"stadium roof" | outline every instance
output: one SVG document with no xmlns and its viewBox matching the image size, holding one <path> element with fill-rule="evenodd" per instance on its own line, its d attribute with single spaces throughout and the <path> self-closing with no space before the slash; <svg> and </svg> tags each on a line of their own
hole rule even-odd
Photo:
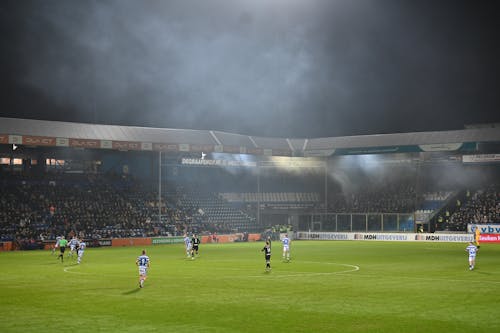
<svg viewBox="0 0 500 333">
<path fill-rule="evenodd" d="M 329 156 L 335 153 L 346 154 L 421 151 L 454 151 L 462 149 L 473 150 L 477 143 L 500 143 L 500 127 L 470 128 L 461 130 L 386 134 L 320 138 L 274 138 L 250 136 L 217 131 L 139 127 L 77 123 L 0 117 L 0 144 L 19 144 L 33 146 L 63 146 L 87 148 L 130 150 L 144 150 L 174 152 L 212 152 L 241 153 L 261 155 L 290 156 Z"/>
</svg>

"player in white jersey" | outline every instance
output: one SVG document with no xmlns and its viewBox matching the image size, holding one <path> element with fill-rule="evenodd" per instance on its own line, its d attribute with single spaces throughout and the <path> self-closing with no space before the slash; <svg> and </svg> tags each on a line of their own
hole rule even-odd
<svg viewBox="0 0 500 333">
<path fill-rule="evenodd" d="M 290 246 L 291 242 L 286 233 L 282 240 L 283 248 L 283 260 L 290 261 Z"/>
<path fill-rule="evenodd" d="M 147 278 L 147 273 L 148 269 L 150 266 L 150 260 L 148 256 L 146 255 L 146 251 L 142 249 L 142 254 L 137 258 L 136 263 L 139 269 L 139 284 L 140 288 L 143 288 L 144 284 L 144 282 Z"/>
<path fill-rule="evenodd" d="M 56 249 L 59 247 L 59 243 L 62 237 L 63 236 L 57 236 L 56 238 L 56 242 L 52 249 L 52 255 L 54 254 Z"/>
<path fill-rule="evenodd" d="M 187 233 L 184 238 L 185 247 L 187 256 L 187 258 L 190 258 L 191 256 L 191 252 L 192 248 L 191 237 L 190 239 L 187 235 Z"/>
<path fill-rule="evenodd" d="M 81 260 L 83 256 L 85 248 L 86 248 L 86 244 L 83 239 L 80 241 L 79 242 L 77 254 L 78 257 L 77 262 L 79 265 L 81 262 Z"/>
<path fill-rule="evenodd" d="M 466 247 L 465 251 L 468 252 L 469 256 L 468 261 L 469 259 L 469 270 L 473 270 L 475 266 L 475 261 L 478 250 L 478 247 L 473 243 L 475 242 L 470 242 L 468 246 Z"/>
<path fill-rule="evenodd" d="M 73 254 L 77 253 L 77 249 L 79 241 L 78 240 L 74 235 L 71 240 L 69 242 L 70 252 L 68 253 L 68 257 L 73 257 Z"/>
</svg>

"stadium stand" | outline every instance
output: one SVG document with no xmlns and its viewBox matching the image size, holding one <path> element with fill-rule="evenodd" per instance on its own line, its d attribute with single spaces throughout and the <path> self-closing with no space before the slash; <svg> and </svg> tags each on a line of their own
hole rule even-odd
<svg viewBox="0 0 500 333">
<path fill-rule="evenodd" d="M 175 191 L 166 194 L 162 201 L 162 206 L 158 207 L 157 199 L 158 193 L 150 190 L 142 183 L 132 177 L 114 174 L 66 173 L 48 172 L 35 175 L 27 173 L 1 171 L 0 181 L 0 240 L 16 240 L 21 248 L 34 248 L 39 239 L 53 239 L 60 234 L 75 234 L 88 238 L 107 238 L 181 235 L 186 231 L 200 233 L 249 232 L 257 230 L 255 211 L 256 203 L 260 202 L 267 209 L 288 209 L 312 207 L 321 203 L 321 194 L 314 192 L 212 192 L 189 189 L 178 185 Z M 494 223 L 500 221 L 500 193 L 498 185 L 470 191 L 428 191 L 419 198 L 412 184 L 397 177 L 395 183 L 366 184 L 348 195 L 333 188 L 329 196 L 329 211 L 337 213 L 420 213 L 444 217 L 437 225 L 436 230 L 465 231 L 467 223 Z M 168 188 L 174 188 L 174 184 L 169 184 Z"/>
<path fill-rule="evenodd" d="M 186 211 L 192 212 L 193 219 L 198 226 L 201 221 L 205 222 L 205 226 L 212 231 L 222 232 L 226 231 L 230 232 L 235 231 L 253 231 L 256 229 L 255 218 L 251 216 L 242 210 L 234 207 L 226 200 L 217 193 L 213 193 L 190 190 L 185 190 L 181 187 L 178 187 L 176 193 L 167 197 L 167 199 L 176 203 L 176 205 Z"/>
<path fill-rule="evenodd" d="M 443 223 L 442 230 L 457 231 L 465 231 L 468 223 L 478 224 L 485 223 L 500 223 L 500 185 L 492 185 L 488 187 L 479 189 L 472 193 L 467 189 L 466 202 L 457 207 L 456 211 L 451 214 L 448 220 L 444 219 Z"/>
<path fill-rule="evenodd" d="M 467 223 L 498 223 L 498 188 L 492 189 L 488 185 L 499 179 L 499 164 L 500 132 L 497 128 L 469 128 L 454 131 L 388 134 L 325 138 L 266 138 L 214 131 L 150 128 L 61 122 L 8 118 L 0 118 L 0 190 L 0 238 L 5 239 L 21 239 L 28 247 L 33 245 L 32 239 L 53 237 L 60 233 L 77 232 L 89 237 L 110 237 L 178 235 L 185 231 L 218 232 L 261 230 L 271 225 L 293 223 L 297 228 L 302 220 L 306 231 L 311 225 L 306 223 L 313 214 L 365 215 L 369 213 L 413 215 L 417 221 L 434 225 L 428 231 L 451 230 L 464 232 Z M 81 173 L 48 172 L 50 165 L 46 161 L 59 159 L 82 164 Z M 208 166 L 181 163 L 184 158 L 200 159 L 201 152 L 207 153 L 214 165 Z M 162 193 L 161 207 L 157 204 L 159 183 L 167 193 Z M 141 181 L 122 174 L 125 167 Z M 88 169 L 84 166 L 96 162 L 100 163 Z M 412 224 L 405 231 L 415 231 Z M 473 192 L 467 196 L 467 187 Z"/>
<path fill-rule="evenodd" d="M 228 202 L 232 203 L 251 204 L 261 203 L 262 204 L 267 204 L 268 207 L 283 208 L 283 209 L 288 208 L 292 209 L 295 208 L 301 208 L 312 207 L 320 202 L 320 195 L 316 192 L 265 192 L 261 193 L 251 192 L 246 192 L 240 193 L 230 192 L 228 193 L 219 193 L 219 196 Z"/>
<path fill-rule="evenodd" d="M 382 189 L 376 187 L 368 188 L 364 188 L 362 192 L 353 193 L 349 196 L 342 193 L 331 194 L 329 202 L 329 210 L 336 212 L 375 213 L 411 213 L 415 211 L 416 203 L 416 194 L 412 186 L 406 186 L 402 184 L 393 184 Z"/>
<path fill-rule="evenodd" d="M 0 231 L 2 240 L 17 240 L 21 243 L 42 238 L 53 239 L 58 235 L 75 234 L 87 238 L 130 237 L 156 236 L 171 234 L 180 234 L 191 217 L 168 204 L 161 208 L 165 216 L 158 222 L 158 210 L 155 193 L 146 190 L 132 178 L 114 175 L 84 174 L 46 173 L 35 177 L 23 174 L 2 172 L 0 202 Z"/>
</svg>

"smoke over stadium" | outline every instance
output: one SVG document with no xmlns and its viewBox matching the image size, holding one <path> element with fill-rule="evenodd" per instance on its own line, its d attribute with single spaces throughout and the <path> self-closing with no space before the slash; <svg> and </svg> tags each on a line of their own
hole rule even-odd
<svg viewBox="0 0 500 333">
<path fill-rule="evenodd" d="M 152 127 L 216 130 L 251 135 L 295 138 L 459 129 L 470 123 L 498 122 L 498 95 L 491 93 L 498 73 L 498 43 L 483 42 L 495 37 L 495 11 L 463 2 L 444 3 L 433 4 L 432 9 L 422 4 L 404 4 L 397 1 L 386 1 L 383 5 L 352 1 L 245 1 L 140 1 L 43 1 L 3 2 L 0 27 L 7 37 L 2 42 L 4 116 Z"/>
<path fill-rule="evenodd" d="M 63 332 L 68 331 L 113 332 L 489 332 L 500 331 L 497 309 L 500 290 L 500 117 L 498 24 L 500 12 L 495 1 L 315 0 L 25 0 L 0 2 L 0 95 L 0 311 L 0 332 Z"/>
</svg>

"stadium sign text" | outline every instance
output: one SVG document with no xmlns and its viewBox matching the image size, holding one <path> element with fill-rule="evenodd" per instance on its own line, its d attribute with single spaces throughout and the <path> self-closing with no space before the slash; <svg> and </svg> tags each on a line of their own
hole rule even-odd
<svg viewBox="0 0 500 333">
<path fill-rule="evenodd" d="M 500 234 L 500 224 L 473 224 L 469 223 L 467 226 L 467 231 L 470 233 L 474 233 L 476 230 L 476 228 L 479 228 L 481 234 Z"/>
<path fill-rule="evenodd" d="M 255 167 L 257 166 L 256 162 L 236 160 L 228 160 L 212 159 L 190 158 L 184 158 L 181 160 L 181 164 L 186 165 L 190 165 L 213 166 L 238 166 Z"/>
<path fill-rule="evenodd" d="M 500 243 L 500 234 L 484 234 L 480 235 L 480 242 L 483 243 Z"/>
<path fill-rule="evenodd" d="M 183 237 L 163 237 L 159 238 L 154 238 L 152 239 L 152 243 L 153 245 L 164 244 L 168 244 L 183 243 L 184 239 Z"/>
<path fill-rule="evenodd" d="M 349 240 L 372 241 L 420 241 L 443 242 L 469 242 L 473 240 L 473 234 L 436 234 L 414 233 L 360 233 L 354 232 L 346 233 L 324 232 L 297 232 L 297 239 L 308 240 Z"/>
</svg>

